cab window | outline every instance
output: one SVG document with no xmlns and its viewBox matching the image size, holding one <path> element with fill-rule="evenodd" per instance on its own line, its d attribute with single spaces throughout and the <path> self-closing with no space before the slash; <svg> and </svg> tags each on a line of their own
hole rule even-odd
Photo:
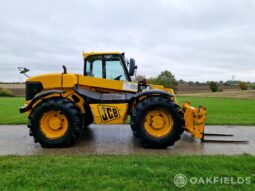
<svg viewBox="0 0 255 191">
<path fill-rule="evenodd" d="M 102 78 L 116 80 L 128 81 L 127 77 L 123 63 L 121 59 L 118 55 L 102 55 L 98 56 L 97 55 L 93 56 L 89 56 L 86 61 L 86 68 L 85 75 L 94 77 L 98 78 Z"/>
<path fill-rule="evenodd" d="M 116 59 L 111 58 L 110 59 L 106 59 L 106 63 L 105 61 L 106 67 L 106 77 L 107 79 L 120 80 L 124 81 L 127 80 L 126 77 L 122 63 L 120 58 L 114 58 Z"/>
<path fill-rule="evenodd" d="M 103 67 L 102 60 L 95 60 L 93 63 L 93 67 L 92 76 L 98 78 L 103 78 L 103 74 L 102 70 L 103 72 Z"/>
</svg>

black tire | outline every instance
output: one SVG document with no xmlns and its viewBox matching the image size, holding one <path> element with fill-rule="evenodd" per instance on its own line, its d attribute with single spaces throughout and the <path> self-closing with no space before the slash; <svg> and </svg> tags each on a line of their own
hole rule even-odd
<svg viewBox="0 0 255 191">
<path fill-rule="evenodd" d="M 86 112 L 84 116 L 84 122 L 83 123 L 84 127 L 86 127 L 93 123 L 94 121 L 94 119 L 91 111 L 89 105 L 88 108 L 87 106 L 85 110 Z"/>
<path fill-rule="evenodd" d="M 179 140 L 184 130 L 184 117 L 183 113 L 181 109 L 175 102 L 168 98 L 157 96 L 153 96 L 155 97 L 150 97 L 138 103 L 136 107 L 134 109 L 131 116 L 131 127 L 133 132 L 136 137 L 140 138 L 141 141 L 144 146 L 149 147 L 160 147 L 160 148 L 174 145 L 175 142 Z M 171 115 L 173 120 L 173 126 L 172 130 L 168 134 L 163 137 L 159 137 L 151 136 L 151 135 L 147 133 L 146 129 L 144 127 L 144 123 L 147 113 L 156 109 L 162 109 Z"/>
<path fill-rule="evenodd" d="M 94 122 L 93 115 L 92 117 L 90 116 L 86 116 L 85 114 L 84 121 L 84 127 L 86 127 L 93 123 Z"/>
<path fill-rule="evenodd" d="M 34 141 L 40 143 L 42 147 L 66 147 L 70 146 L 77 140 L 81 133 L 82 125 L 82 118 L 81 113 L 77 105 L 73 102 L 67 99 L 63 98 L 59 98 L 55 99 L 49 99 L 44 101 L 32 110 L 32 111 L 29 117 L 28 127 L 30 128 L 30 135 L 34 137 Z M 48 112 L 51 111 L 61 111 L 61 115 L 62 114 L 66 117 L 68 122 L 68 126 L 67 130 L 64 135 L 58 138 L 54 139 L 50 139 L 41 131 L 40 126 L 40 120 L 44 113 Z"/>
<path fill-rule="evenodd" d="M 140 139 L 139 132 L 137 130 L 136 125 L 134 119 L 133 121 L 131 116 L 131 120 L 130 124 L 133 135 L 135 138 Z"/>
</svg>

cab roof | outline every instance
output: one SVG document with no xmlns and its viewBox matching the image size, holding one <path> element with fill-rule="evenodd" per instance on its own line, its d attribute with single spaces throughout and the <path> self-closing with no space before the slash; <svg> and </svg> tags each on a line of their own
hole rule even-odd
<svg viewBox="0 0 255 191">
<path fill-rule="evenodd" d="M 120 52 L 83 52 L 83 57 L 86 58 L 89 56 L 94 55 L 105 55 L 120 54 L 124 54 Z"/>
</svg>

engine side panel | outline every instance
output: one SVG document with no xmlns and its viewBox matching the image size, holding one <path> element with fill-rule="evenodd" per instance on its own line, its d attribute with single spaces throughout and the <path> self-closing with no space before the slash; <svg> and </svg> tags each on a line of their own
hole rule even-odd
<svg viewBox="0 0 255 191">
<path fill-rule="evenodd" d="M 127 117 L 127 113 L 128 103 L 121 103 L 119 104 L 90 104 L 90 107 L 96 124 L 123 124 L 125 121 Z"/>
<path fill-rule="evenodd" d="M 40 75 L 33 77 L 32 77 L 28 79 L 27 80 L 28 84 L 30 82 L 41 82 L 42 85 L 44 89 L 49 89 L 60 88 L 62 85 L 62 74 L 46 74 L 44 75 Z"/>
</svg>

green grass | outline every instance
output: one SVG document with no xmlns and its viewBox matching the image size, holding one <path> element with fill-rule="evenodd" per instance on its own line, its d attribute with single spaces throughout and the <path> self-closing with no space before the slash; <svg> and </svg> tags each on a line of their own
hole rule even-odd
<svg viewBox="0 0 255 191">
<path fill-rule="evenodd" d="M 220 98 L 210 98 L 190 97 L 178 97 L 178 103 L 182 103 L 186 101 L 190 101 L 192 105 L 197 107 L 202 105 L 206 107 L 207 109 L 207 120 L 206 124 L 213 125 L 255 125 L 255 100 L 236 99 Z"/>
<path fill-rule="evenodd" d="M 0 190 L 96 190 L 176 190 L 180 189 L 174 185 L 173 180 L 175 175 L 181 173 L 187 176 L 188 179 L 192 177 L 231 177 L 235 180 L 239 177 L 243 178 L 247 177 L 251 177 L 251 184 L 205 184 L 193 184 L 189 183 L 182 190 L 255 190 L 255 157 L 247 155 L 230 157 L 224 156 L 142 156 L 106 156 L 34 156 L 30 157 L 10 156 L 0 157 Z"/>
<path fill-rule="evenodd" d="M 24 115 L 19 113 L 19 107 L 23 106 L 25 101 L 24 98 L 0 98 L 0 124 L 25 124 L 27 121 L 27 116 Z"/>
<path fill-rule="evenodd" d="M 178 97 L 178 102 L 181 103 L 185 101 L 190 101 L 193 106 L 203 105 L 207 107 L 207 120 L 206 124 L 211 125 L 255 125 L 255 100 L 236 99 L 218 98 L 210 98 L 188 97 Z M 25 124 L 27 120 L 27 116 L 20 114 L 18 110 L 24 103 L 24 98 L 0 98 L 0 124 Z"/>
</svg>

